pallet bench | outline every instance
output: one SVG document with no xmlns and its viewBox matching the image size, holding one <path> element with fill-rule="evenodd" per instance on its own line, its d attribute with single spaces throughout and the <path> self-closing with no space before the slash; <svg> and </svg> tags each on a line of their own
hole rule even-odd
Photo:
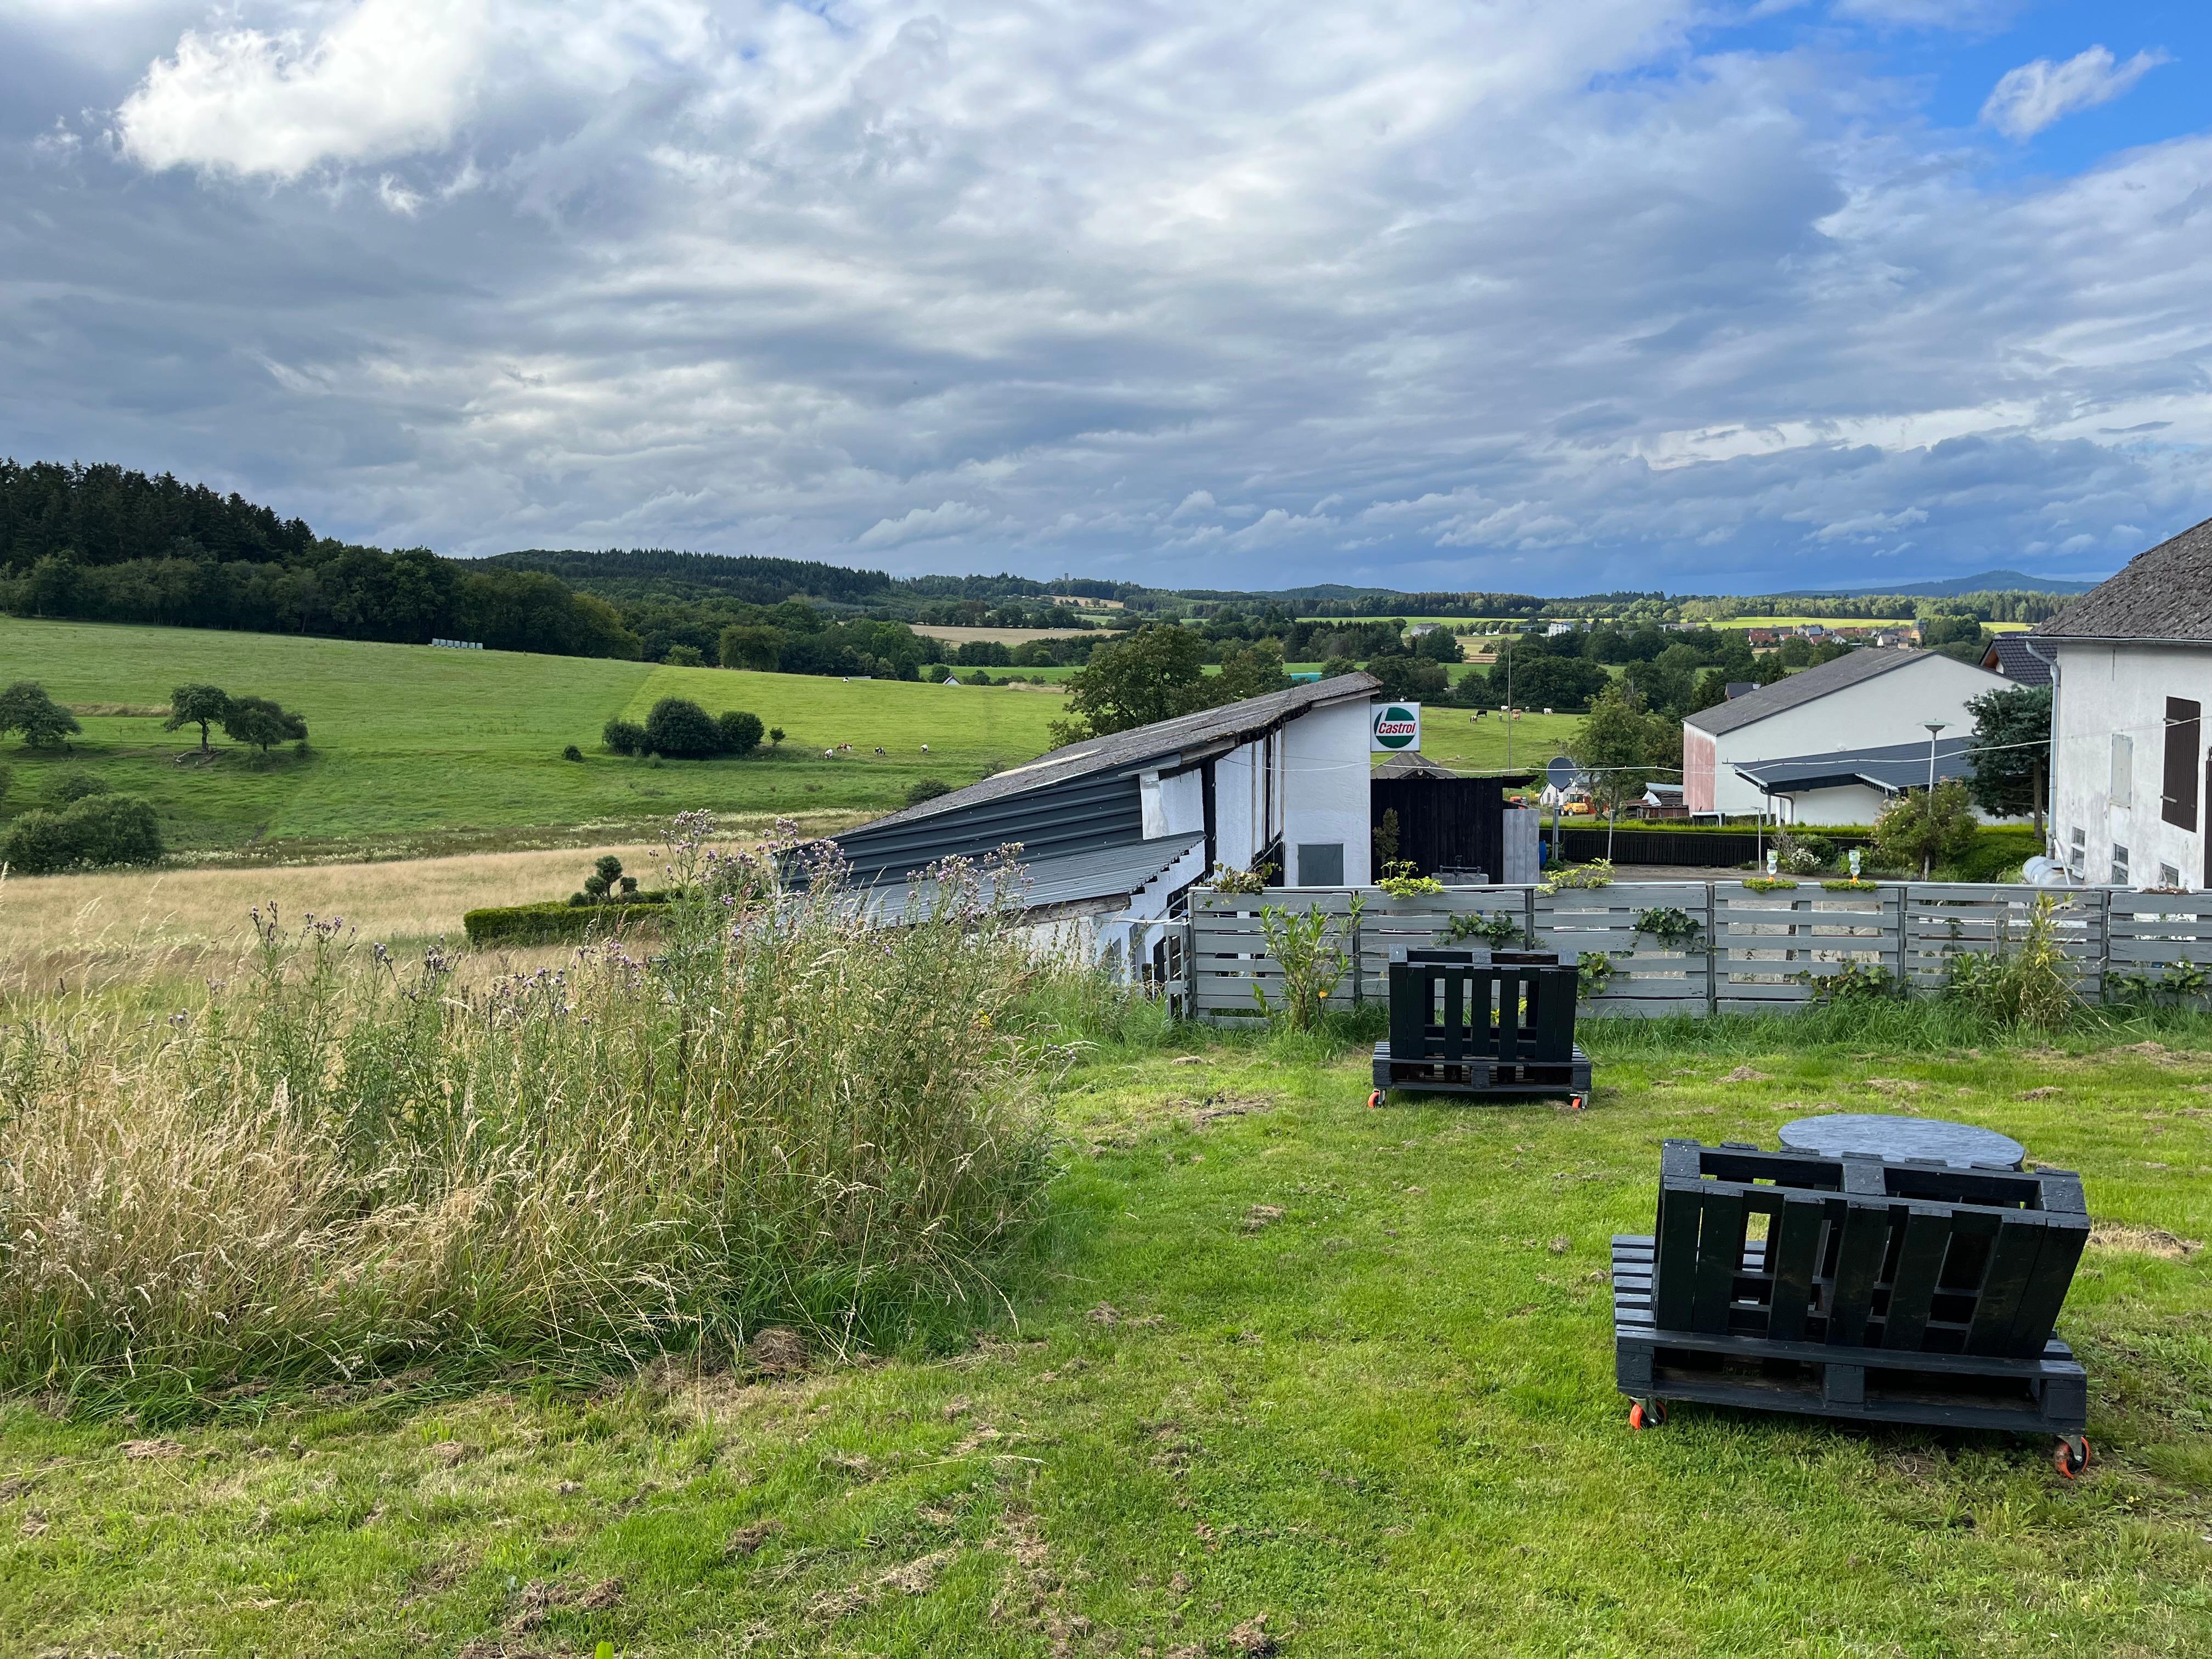
<svg viewBox="0 0 2212 1659">
<path fill-rule="evenodd" d="M 1635 1401 L 1630 1420 L 1638 1428 L 1663 1421 L 1668 1399 L 1853 1419 L 2055 1434 L 2058 1469 L 2070 1477 L 2086 1463 L 2087 1374 L 2052 1330 L 2089 1232 L 2080 1181 L 2072 1172 L 1962 1170 L 1928 1162 L 1786 1152 L 1670 1139 L 1664 1144 L 1656 1235 L 1613 1240 L 1617 1386 Z"/>
<path fill-rule="evenodd" d="M 1591 1081 L 1590 1059 L 1573 1038 L 1578 971 L 1551 962 L 1496 959 L 1486 951 L 1401 949 L 1393 951 L 1389 970 L 1390 1036 L 1374 1049 L 1372 1105 L 1391 1089 L 1495 1096 L 1567 1096 L 1577 1109 L 1586 1103 Z"/>
</svg>

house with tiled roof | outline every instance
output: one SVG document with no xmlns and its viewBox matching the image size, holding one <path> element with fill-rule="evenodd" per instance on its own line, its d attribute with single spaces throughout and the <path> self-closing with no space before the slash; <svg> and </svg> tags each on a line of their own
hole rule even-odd
<svg viewBox="0 0 2212 1659">
<path fill-rule="evenodd" d="M 2212 520 L 2207 520 L 2136 556 L 2122 570 L 2027 635 L 2029 646 L 2049 664 L 2054 693 L 2051 823 L 2056 853 L 2076 878 L 2092 884 L 2197 890 L 2212 886 L 2212 758 L 2206 750 L 2203 710 L 2212 697 Z"/>
</svg>

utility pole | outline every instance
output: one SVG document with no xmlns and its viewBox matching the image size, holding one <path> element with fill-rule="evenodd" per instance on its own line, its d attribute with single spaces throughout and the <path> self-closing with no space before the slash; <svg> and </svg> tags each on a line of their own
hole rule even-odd
<svg viewBox="0 0 2212 1659">
<path fill-rule="evenodd" d="M 1936 781 L 1937 736 L 1948 723 L 1930 721 L 1922 723 L 1929 733 L 1929 744 L 1927 793 L 1923 805 L 1924 811 L 1929 821 L 1928 829 L 1931 837 L 1934 823 L 1933 794 Z M 1932 844 L 1924 845 L 1923 881 L 1929 880 L 1932 869 Z"/>
</svg>

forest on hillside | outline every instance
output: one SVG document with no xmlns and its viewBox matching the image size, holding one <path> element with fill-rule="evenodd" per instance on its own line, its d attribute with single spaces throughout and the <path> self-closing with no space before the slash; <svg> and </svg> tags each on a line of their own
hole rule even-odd
<svg viewBox="0 0 2212 1659">
<path fill-rule="evenodd" d="M 1910 601 L 1872 596 L 1704 599 L 1628 591 L 1564 599 L 1487 592 L 1407 593 L 1332 585 L 1270 595 L 1218 589 L 1165 590 L 1067 575 L 1047 582 L 1007 574 L 904 577 L 816 561 L 655 550 L 525 550 L 479 560 L 450 560 L 422 547 L 388 550 L 319 536 L 301 519 L 200 485 L 108 465 L 0 462 L 0 611 L 26 617 L 163 624 L 413 643 L 452 637 L 507 650 L 909 678 L 939 661 L 986 667 L 1066 665 L 1087 661 L 1095 637 L 949 649 L 913 632 L 916 625 L 1098 631 L 1054 597 L 1114 601 L 1116 623 L 1178 618 L 1204 626 L 1210 657 L 1263 635 L 1279 640 L 1290 661 L 1396 654 L 1407 617 L 1488 617 L 1511 626 L 1571 617 L 1649 643 L 1660 624 L 1784 612 L 1842 618 L 1913 614 L 1979 621 L 2038 621 L 2057 613 L 2066 596 L 2012 592 Z M 1700 662 L 1674 667 L 1747 669 L 1738 647 L 1717 638 L 1695 643 Z M 1570 707 L 1588 668 L 1534 670 Z M 1463 692 L 1485 696 L 1488 675 Z M 1618 661 L 1656 659 L 1656 647 Z"/>
</svg>

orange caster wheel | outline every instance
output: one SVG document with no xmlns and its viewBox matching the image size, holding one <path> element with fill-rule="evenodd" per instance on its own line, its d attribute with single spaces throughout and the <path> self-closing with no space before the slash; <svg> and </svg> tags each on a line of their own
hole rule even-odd
<svg viewBox="0 0 2212 1659">
<path fill-rule="evenodd" d="M 1378 1088 L 1372 1091 L 1367 1100 L 1367 1108 L 1371 1110 L 1378 1109 L 1383 1103 L 1384 1091 Z"/>
<path fill-rule="evenodd" d="M 1654 1400 L 1648 1401 L 1638 1401 L 1632 1406 L 1628 1419 L 1631 1428 L 1638 1431 L 1662 1425 L 1668 1419 L 1663 1403 Z"/>
<path fill-rule="evenodd" d="M 2093 1454 L 2088 1442 L 2082 1436 L 2061 1437 L 2053 1452 L 2053 1462 L 2058 1474 L 2069 1480 L 2075 1480 L 2091 1462 Z"/>
<path fill-rule="evenodd" d="M 1570 1097 L 1570 1107 L 1571 1110 L 1581 1111 L 1586 1108 L 1588 1098 L 1587 1095 L 1577 1094 Z"/>
</svg>

